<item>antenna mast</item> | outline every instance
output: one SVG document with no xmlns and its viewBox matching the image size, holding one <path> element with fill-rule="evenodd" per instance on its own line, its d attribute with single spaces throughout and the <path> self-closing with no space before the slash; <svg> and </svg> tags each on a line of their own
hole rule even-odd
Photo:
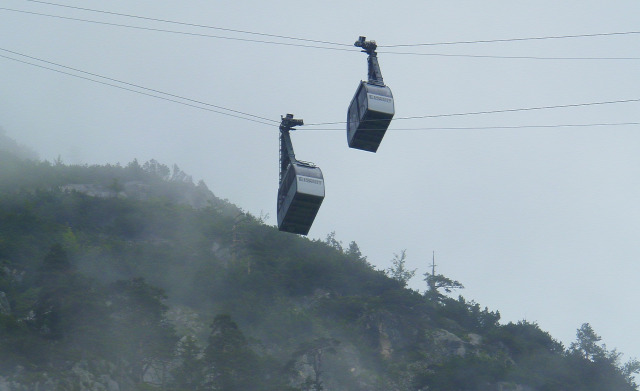
<svg viewBox="0 0 640 391">
<path fill-rule="evenodd" d="M 432 254 L 432 275 L 435 276 L 435 268 L 437 265 L 435 263 L 435 251 L 433 251 Z"/>
</svg>

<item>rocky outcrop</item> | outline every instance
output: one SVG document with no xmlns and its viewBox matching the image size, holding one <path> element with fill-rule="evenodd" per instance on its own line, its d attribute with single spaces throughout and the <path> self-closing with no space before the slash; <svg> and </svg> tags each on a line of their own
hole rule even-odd
<svg viewBox="0 0 640 391">
<path fill-rule="evenodd" d="M 117 197 L 124 198 L 130 198 L 140 200 L 147 200 L 160 194 L 174 202 L 179 204 L 188 205 L 198 209 L 206 207 L 210 205 L 219 205 L 224 204 L 224 201 L 219 200 L 202 182 L 197 185 L 189 183 L 160 182 L 155 184 L 151 184 L 141 181 L 128 181 L 123 183 L 119 183 L 114 180 L 114 183 L 108 186 L 100 184 L 67 184 L 59 187 L 61 190 L 67 192 L 78 192 L 92 197 L 105 198 Z"/>
<path fill-rule="evenodd" d="M 438 329 L 433 334 L 433 339 L 434 343 L 445 355 L 450 356 L 457 356 L 464 357 L 467 353 L 467 344 L 460 338 L 454 334 L 448 331 L 443 329 Z"/>
<path fill-rule="evenodd" d="M 114 190 L 105 188 L 104 186 L 92 184 L 66 184 L 68 185 L 61 186 L 61 190 L 67 192 L 71 192 L 75 191 L 93 197 L 105 198 L 119 196 L 125 196 L 126 194 L 121 191 L 114 191 Z"/>
<path fill-rule="evenodd" d="M 133 384 L 120 384 L 114 379 L 115 375 L 115 366 L 103 361 L 90 363 L 83 361 L 74 364 L 71 369 L 63 372 L 54 374 L 44 373 L 38 373 L 37 378 L 31 379 L 28 373 L 21 367 L 17 367 L 13 374 L 9 376 L 0 376 L 0 391 L 128 391 L 134 389 Z"/>
<path fill-rule="evenodd" d="M 503 382 L 497 383 L 497 387 L 496 391 L 534 391 L 534 389 L 530 387 L 521 385 L 519 384 Z"/>
</svg>

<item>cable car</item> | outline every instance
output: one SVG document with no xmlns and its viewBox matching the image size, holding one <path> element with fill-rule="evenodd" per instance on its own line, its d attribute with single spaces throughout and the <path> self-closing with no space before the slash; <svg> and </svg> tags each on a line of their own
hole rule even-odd
<svg viewBox="0 0 640 391">
<path fill-rule="evenodd" d="M 375 41 L 367 41 L 362 35 L 354 45 L 363 49 L 368 55 L 368 81 L 361 81 L 349 106 L 347 116 L 347 138 L 349 147 L 372 152 L 376 152 L 395 113 L 393 96 L 389 87 L 384 84 L 376 53 L 377 45 Z"/>
<path fill-rule="evenodd" d="M 307 235 L 321 205 L 325 195 L 324 180 L 321 170 L 317 167 L 310 166 L 299 162 L 289 164 L 282 182 L 279 187 L 278 196 L 278 201 L 277 218 L 279 230 L 303 235 Z"/>
<path fill-rule="evenodd" d="M 292 114 L 287 114 L 282 120 L 280 127 L 280 177 L 277 204 L 277 220 L 278 230 L 303 235 L 307 235 L 323 201 L 325 194 L 324 179 L 320 168 L 311 163 L 299 161 L 295 158 L 289 132 L 293 126 L 302 125 L 302 120 L 294 119 Z"/>
<path fill-rule="evenodd" d="M 347 133 L 348 143 L 349 147 L 372 152 L 376 152 L 394 115 L 394 105 L 393 96 L 389 87 L 377 85 L 362 81 L 359 86 L 352 100 L 348 110 Z"/>
</svg>

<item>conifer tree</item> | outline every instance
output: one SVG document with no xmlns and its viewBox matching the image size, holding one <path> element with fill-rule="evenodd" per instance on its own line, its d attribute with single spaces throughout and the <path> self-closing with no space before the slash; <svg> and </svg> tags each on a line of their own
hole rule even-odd
<svg viewBox="0 0 640 391">
<path fill-rule="evenodd" d="M 394 253 L 394 258 L 392 261 L 393 267 L 388 268 L 386 271 L 387 275 L 395 280 L 399 281 L 403 287 L 407 285 L 409 280 L 414 276 L 417 269 L 410 270 L 406 268 L 406 249 L 402 249 L 399 255 Z"/>
<path fill-rule="evenodd" d="M 250 348 L 246 339 L 242 332 L 228 314 L 216 315 L 212 324 L 212 329 L 204 357 L 207 373 L 206 386 L 210 389 L 225 391 L 246 391 L 260 389 L 260 372 L 257 357 Z"/>
<path fill-rule="evenodd" d="M 446 293 L 450 293 L 454 290 L 459 289 L 464 289 L 464 286 L 459 282 L 448 278 L 441 274 L 436 274 L 435 267 L 435 253 L 432 262 L 432 269 L 431 273 L 428 272 L 424 273 L 424 281 L 427 283 L 428 289 L 425 293 L 426 297 L 433 301 L 442 301 L 445 297 L 439 290 L 443 289 Z"/>
</svg>

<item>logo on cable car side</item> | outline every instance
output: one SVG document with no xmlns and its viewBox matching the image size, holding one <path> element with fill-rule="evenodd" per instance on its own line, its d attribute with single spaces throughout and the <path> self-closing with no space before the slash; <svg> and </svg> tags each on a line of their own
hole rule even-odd
<svg viewBox="0 0 640 391">
<path fill-rule="evenodd" d="M 322 180 L 315 179 L 307 177 L 299 176 L 299 181 L 304 182 L 320 185 L 322 184 Z"/>
<path fill-rule="evenodd" d="M 394 101 L 390 98 L 372 94 L 368 94 L 369 98 L 370 99 L 377 100 L 389 103 L 391 103 Z"/>
</svg>

